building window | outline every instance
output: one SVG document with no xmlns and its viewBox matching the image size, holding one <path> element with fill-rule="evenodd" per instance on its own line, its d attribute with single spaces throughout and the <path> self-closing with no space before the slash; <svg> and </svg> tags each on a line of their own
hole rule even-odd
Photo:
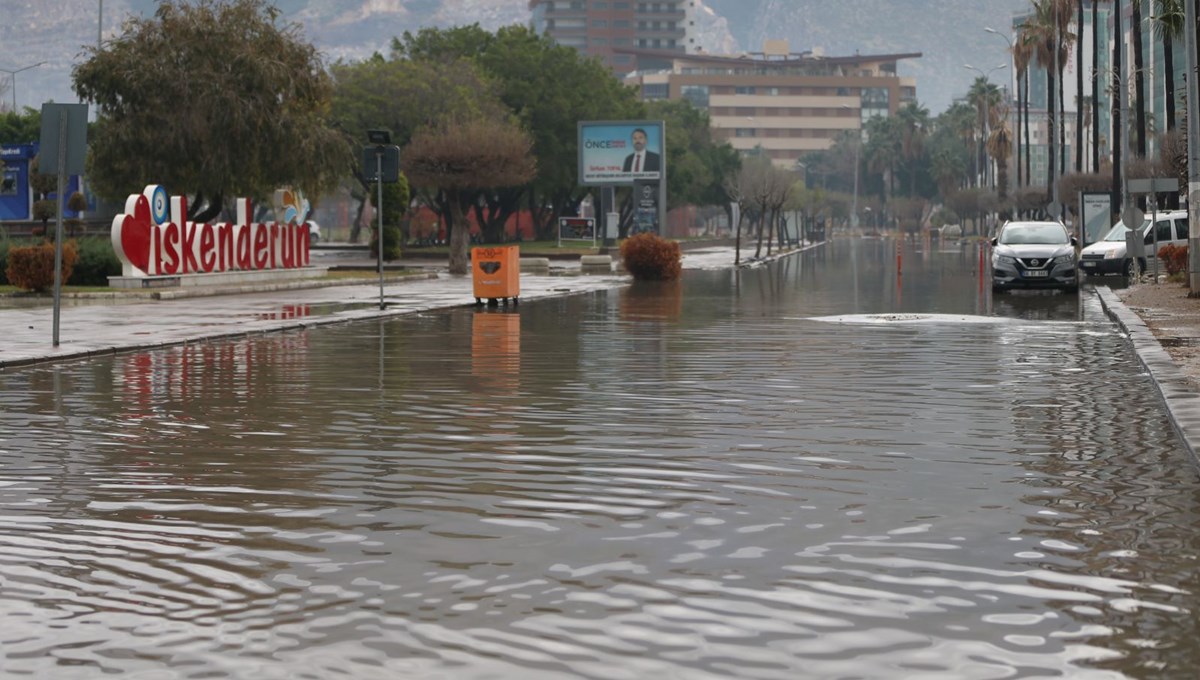
<svg viewBox="0 0 1200 680">
<path fill-rule="evenodd" d="M 735 95 L 752 95 L 756 94 L 756 88 L 753 86 L 736 86 L 735 89 Z"/>
<path fill-rule="evenodd" d="M 709 90 L 708 86 L 698 85 L 686 85 L 681 88 L 681 96 L 698 108 L 708 109 L 709 105 Z"/>
<path fill-rule="evenodd" d="M 592 3 L 592 10 L 599 10 L 603 11 L 608 9 L 608 3 L 603 1 L 597 1 Z"/>
<path fill-rule="evenodd" d="M 757 137 L 757 130 L 753 128 L 735 128 L 735 136 L 741 138 L 750 138 Z"/>
<path fill-rule="evenodd" d="M 651 84 L 644 84 L 642 88 L 643 100 L 663 100 L 669 98 L 669 85 L 665 83 L 653 83 Z"/>
<path fill-rule="evenodd" d="M 3 170 L 3 174 L 0 177 L 0 195 L 9 196 L 17 195 L 18 191 L 19 172 L 17 168 L 12 167 L 8 167 Z"/>
<path fill-rule="evenodd" d="M 607 20 L 599 19 L 593 19 L 590 23 L 591 28 L 600 29 L 607 29 L 608 25 Z"/>
</svg>

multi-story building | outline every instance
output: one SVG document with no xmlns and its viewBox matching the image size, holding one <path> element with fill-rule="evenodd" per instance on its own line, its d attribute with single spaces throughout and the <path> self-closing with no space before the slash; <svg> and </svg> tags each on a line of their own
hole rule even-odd
<svg viewBox="0 0 1200 680">
<path fill-rule="evenodd" d="M 619 75 L 641 70 L 660 68 L 663 64 L 663 55 L 683 54 L 694 49 L 695 43 L 693 12 L 696 0 L 657 0 L 652 2 L 632 0 L 529 0 L 535 30 L 550 37 L 558 44 L 575 48 L 586 55 L 599 57 Z M 639 56 L 629 50 L 649 50 L 655 53 Z"/>
<path fill-rule="evenodd" d="M 642 71 L 628 76 L 625 81 L 640 88 L 643 99 L 685 99 L 708 111 L 717 140 L 726 140 L 742 153 L 764 153 L 780 166 L 792 167 L 807 153 L 829 149 L 839 134 L 849 130 L 861 131 L 865 121 L 875 116 L 888 116 L 896 113 L 903 104 L 916 99 L 916 80 L 898 76 L 896 67 L 901 60 L 921 57 L 921 53 L 828 57 L 816 52 L 791 53 L 787 41 L 768 41 L 762 53 L 731 56 L 719 56 L 699 53 L 673 56 L 665 69 L 656 72 Z M 634 56 L 665 57 L 632 49 Z"/>
</svg>

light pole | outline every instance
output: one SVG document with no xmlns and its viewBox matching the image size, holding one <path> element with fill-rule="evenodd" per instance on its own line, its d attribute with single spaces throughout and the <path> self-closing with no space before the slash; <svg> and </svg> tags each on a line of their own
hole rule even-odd
<svg viewBox="0 0 1200 680">
<path fill-rule="evenodd" d="M 983 163 L 982 170 L 982 180 L 984 184 L 990 183 L 989 176 L 990 163 L 988 159 L 986 146 L 990 124 L 989 115 L 990 93 L 987 88 L 990 83 L 990 74 L 1001 69 L 1007 68 L 1007 64 L 1000 64 L 986 71 L 980 69 L 969 64 L 963 64 L 964 68 L 974 71 L 980 74 L 984 82 L 984 89 L 982 94 L 983 106 L 983 114 L 981 156 Z"/>
<path fill-rule="evenodd" d="M 1013 141 L 1013 157 L 1014 168 L 1018 171 L 1012 174 L 1017 181 L 1013 185 L 1019 189 L 1020 171 L 1019 129 L 1019 111 L 1014 106 Z M 1015 56 L 1013 52 L 1014 43 L 1010 37 L 990 27 L 985 27 L 985 32 L 991 33 L 1004 39 L 1009 47 L 1010 62 L 1014 67 L 1012 80 L 1013 90 L 1012 101 L 1017 102 L 1017 89 L 1019 85 L 1019 76 L 1016 72 L 1015 65 Z"/>
<path fill-rule="evenodd" d="M 46 63 L 45 60 L 31 65 L 22 67 L 14 70 L 4 69 L 0 69 L 0 72 L 8 73 L 10 75 L 12 91 L 13 113 L 17 113 L 16 79 L 15 78 L 16 74 L 37 67 Z"/>
</svg>

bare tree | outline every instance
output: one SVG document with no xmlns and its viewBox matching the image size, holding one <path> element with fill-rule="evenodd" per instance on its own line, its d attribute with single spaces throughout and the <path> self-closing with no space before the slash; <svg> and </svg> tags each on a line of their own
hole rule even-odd
<svg viewBox="0 0 1200 680">
<path fill-rule="evenodd" d="M 527 132 L 508 120 L 488 118 L 470 120 L 447 119 L 417 132 L 403 153 L 402 166 L 413 184 L 442 191 L 447 198 L 451 224 L 449 271 L 453 274 L 468 274 L 468 249 L 470 229 L 464 217 L 463 204 L 476 196 L 478 191 L 522 185 L 536 177 L 536 161 L 532 153 L 532 139 Z"/>
</svg>

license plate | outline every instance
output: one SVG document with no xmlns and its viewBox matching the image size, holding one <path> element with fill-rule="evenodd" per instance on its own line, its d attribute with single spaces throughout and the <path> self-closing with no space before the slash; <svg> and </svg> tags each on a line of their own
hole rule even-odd
<svg viewBox="0 0 1200 680">
<path fill-rule="evenodd" d="M 1048 276 L 1048 271 L 1044 270 L 1035 270 L 1033 271 L 1028 271 L 1024 272 L 1024 276 L 1031 278 L 1043 278 Z"/>
<path fill-rule="evenodd" d="M 1086 268 L 1092 268 L 1096 266 L 1096 262 L 1086 261 L 1082 261 L 1082 266 Z"/>
</svg>

